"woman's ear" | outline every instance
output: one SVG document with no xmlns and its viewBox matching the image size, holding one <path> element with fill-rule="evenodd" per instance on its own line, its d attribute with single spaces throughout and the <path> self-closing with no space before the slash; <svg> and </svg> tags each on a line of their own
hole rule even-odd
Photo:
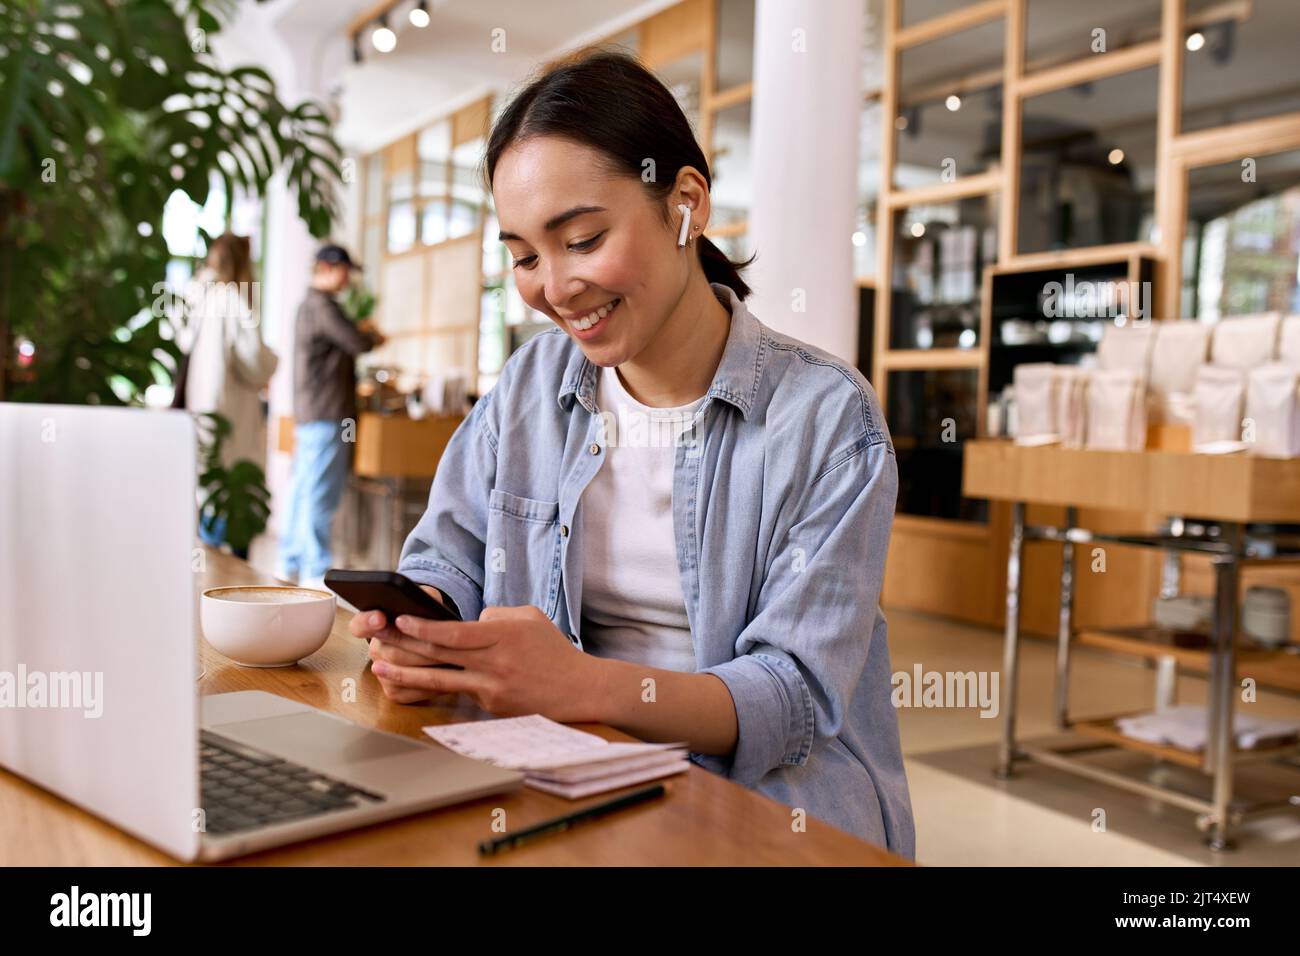
<svg viewBox="0 0 1300 956">
<path fill-rule="evenodd" d="M 693 167 L 686 166 L 679 170 L 673 189 L 669 194 L 670 221 L 680 229 L 684 217 L 678 207 L 685 205 L 689 210 L 689 224 L 686 235 L 688 240 L 695 238 L 703 233 L 708 223 L 711 212 L 711 206 L 708 185 L 702 174 Z"/>
</svg>

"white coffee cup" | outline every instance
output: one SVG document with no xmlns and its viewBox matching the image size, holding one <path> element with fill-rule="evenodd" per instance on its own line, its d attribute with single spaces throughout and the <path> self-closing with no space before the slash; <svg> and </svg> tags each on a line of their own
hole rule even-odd
<svg viewBox="0 0 1300 956">
<path fill-rule="evenodd" d="M 308 588 L 284 586 L 230 586 L 206 589 L 202 594 L 200 616 L 204 638 L 218 651 L 243 666 L 260 667 L 289 666 L 319 650 L 329 638 L 335 618 L 335 596 L 329 592 Z"/>
</svg>

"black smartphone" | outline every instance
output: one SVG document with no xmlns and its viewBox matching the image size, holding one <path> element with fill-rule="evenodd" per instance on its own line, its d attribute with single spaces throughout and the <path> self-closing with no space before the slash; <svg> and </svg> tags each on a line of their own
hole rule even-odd
<svg viewBox="0 0 1300 956">
<path fill-rule="evenodd" d="M 329 569 L 324 576 L 325 585 L 360 611 L 380 610 L 384 613 L 388 624 L 392 625 L 397 617 L 404 614 L 433 620 L 459 621 L 459 615 L 424 591 L 413 581 L 398 572 Z"/>
</svg>

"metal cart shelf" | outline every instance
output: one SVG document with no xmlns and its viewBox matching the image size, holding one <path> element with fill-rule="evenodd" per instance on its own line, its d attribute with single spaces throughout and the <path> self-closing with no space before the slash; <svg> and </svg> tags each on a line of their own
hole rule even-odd
<svg viewBox="0 0 1300 956">
<path fill-rule="evenodd" d="M 1026 759 L 1115 786 L 1192 811 L 1215 851 L 1232 847 L 1232 829 L 1248 817 L 1297 807 L 1297 798 L 1250 806 L 1233 803 L 1234 768 L 1242 762 L 1295 754 L 1296 744 L 1245 751 L 1234 746 L 1233 721 L 1239 663 L 1247 660 L 1252 668 L 1296 662 L 1295 650 L 1240 647 L 1237 632 L 1239 582 L 1242 568 L 1249 565 L 1300 563 L 1300 548 L 1294 540 L 1266 529 L 1252 532 L 1252 522 L 1300 522 L 1300 462 L 1202 456 L 1168 452 L 1097 452 L 1053 447 L 1025 448 L 1007 442 L 979 441 L 966 444 L 964 494 L 1012 502 L 1012 530 L 1007 566 L 1003 697 L 1003 731 L 996 774 L 1009 777 L 1017 761 Z M 1200 649 L 1163 646 L 1138 629 L 1102 631 L 1074 628 L 1074 545 L 1091 543 L 1153 548 L 1166 553 L 1165 593 L 1176 590 L 1178 555 L 1208 554 L 1214 574 L 1214 611 L 1210 646 Z M 1207 673 L 1209 688 L 1207 744 L 1201 752 L 1139 741 L 1121 734 L 1112 718 L 1077 720 L 1070 716 L 1068 695 L 1071 654 L 1075 646 L 1089 646 L 1156 659 L 1166 668 L 1187 662 Z M 1054 706 L 1057 727 L 1075 732 L 1075 739 L 1063 746 L 1045 747 L 1016 741 L 1016 721 L 1020 632 L 1021 569 L 1026 541 L 1058 542 L 1062 547 Z M 1211 780 L 1210 799 L 1124 775 L 1079 759 L 1085 754 L 1112 746 L 1142 752 L 1205 773 Z M 1120 534 L 1095 532 L 1078 526 L 1078 507 L 1146 511 L 1170 518 L 1167 532 Z M 1025 525 L 1026 502 L 1065 506 L 1065 526 Z M 1295 679 L 1293 690 L 1300 690 L 1300 666 L 1281 670 L 1284 685 Z M 1196 528 L 1179 516 L 1193 514 L 1206 521 Z"/>
</svg>

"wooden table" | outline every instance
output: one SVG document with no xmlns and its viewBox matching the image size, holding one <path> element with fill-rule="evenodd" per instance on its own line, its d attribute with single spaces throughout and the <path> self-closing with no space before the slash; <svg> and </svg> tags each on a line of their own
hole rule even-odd
<svg viewBox="0 0 1300 956">
<path fill-rule="evenodd" d="M 571 801 L 527 788 L 421 814 L 394 822 L 257 854 L 235 862 L 256 865 L 905 865 L 908 861 L 810 817 L 805 832 L 793 832 L 790 808 L 693 765 L 687 772 L 667 779 L 669 793 L 664 798 L 492 858 L 479 858 L 477 842 L 490 836 L 493 810 L 503 808 L 511 829 L 519 829 L 606 798 Z M 255 689 L 273 693 L 337 713 L 357 723 L 429 741 L 421 726 L 490 717 L 457 697 L 436 705 L 401 706 L 386 699 L 368 668 L 365 645 L 346 632 L 350 614 L 339 610 L 332 635 L 322 650 L 294 667 L 262 670 L 238 667 L 199 641 L 206 672 L 199 685 L 203 694 Z M 7 772 L 0 770 L 0 865 L 130 865 L 174 863 L 168 856 Z M 240 560 L 209 549 L 201 588 L 270 581 Z M 575 725 L 612 740 L 634 739 L 613 729 L 596 725 Z M 355 703 L 343 700 L 348 678 L 355 681 Z"/>
<path fill-rule="evenodd" d="M 1237 682 L 1247 675 L 1262 684 L 1293 690 L 1300 686 L 1295 646 L 1281 649 L 1254 647 L 1238 633 L 1240 571 L 1247 565 L 1293 565 L 1300 561 L 1300 550 L 1278 539 L 1246 534 L 1251 523 L 1300 524 L 1300 459 L 1276 460 L 1240 454 L 1212 455 L 1167 451 L 1110 452 L 1049 446 L 1026 447 L 1007 441 L 978 440 L 964 445 L 963 495 L 1012 503 L 1011 541 L 1008 553 L 1001 741 L 996 773 L 1010 777 L 1018 760 L 1029 759 L 1191 810 L 1215 851 L 1231 848 L 1231 828 L 1245 816 L 1293 809 L 1289 802 L 1244 807 L 1232 797 L 1234 765 L 1247 760 L 1294 754 L 1295 744 L 1245 751 L 1236 746 L 1233 714 Z M 1073 618 L 1075 547 L 1109 544 L 1159 549 L 1167 555 L 1166 594 L 1178 593 L 1181 555 L 1208 555 L 1214 576 L 1214 612 L 1209 647 L 1180 647 L 1166 642 L 1167 635 L 1152 626 L 1112 630 L 1075 628 Z M 1180 667 L 1209 677 L 1206 745 L 1199 751 L 1141 742 L 1121 734 L 1116 723 L 1124 714 L 1085 720 L 1073 719 L 1068 706 L 1070 659 L 1074 646 L 1088 646 L 1156 661 L 1171 677 Z M 1057 749 L 1017 742 L 1016 720 L 1021 574 L 1025 541 L 1053 541 L 1062 547 L 1054 706 L 1057 727 L 1075 731 L 1091 742 Z M 1121 746 L 1201 771 L 1211 780 L 1206 798 L 1133 779 L 1080 760 L 1078 755 L 1107 746 Z M 1101 533 L 1079 526 L 1079 508 L 1138 510 L 1170 519 L 1168 532 Z M 1025 521 L 1026 504 L 1064 506 L 1065 526 L 1030 526 Z M 1199 535 L 1183 528 L 1183 517 L 1218 527 Z M 1173 703 L 1171 697 L 1157 701 L 1157 707 Z M 1172 680 L 1157 683 L 1172 689 Z"/>
</svg>

